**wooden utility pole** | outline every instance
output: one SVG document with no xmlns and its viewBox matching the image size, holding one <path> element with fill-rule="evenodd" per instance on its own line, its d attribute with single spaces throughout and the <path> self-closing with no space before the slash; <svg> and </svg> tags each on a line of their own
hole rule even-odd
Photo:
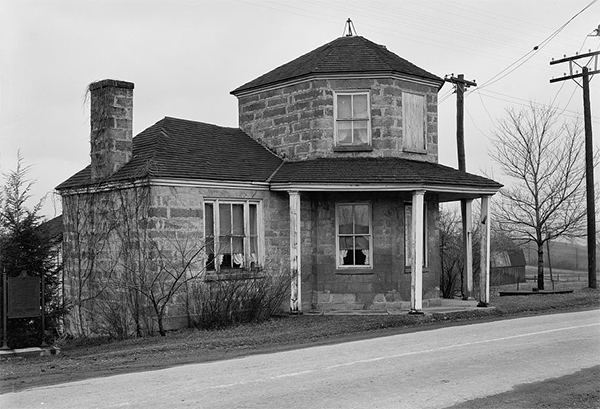
<svg viewBox="0 0 600 409">
<path fill-rule="evenodd" d="M 456 127 L 457 131 L 457 142 L 458 164 L 458 169 L 461 171 L 466 172 L 466 165 L 464 141 L 464 91 L 470 86 L 478 86 L 474 81 L 465 80 L 463 74 L 459 74 L 458 77 L 451 76 L 450 78 L 445 77 L 445 81 L 455 84 L 457 97 L 457 114 L 456 112 L 457 123 Z"/>
<path fill-rule="evenodd" d="M 473 286 L 472 273 L 472 258 L 471 215 L 471 202 L 461 198 L 461 212 L 463 240 L 464 263 L 465 267 L 463 276 L 466 275 L 466 279 L 463 277 L 462 283 L 462 288 L 463 298 L 467 299 L 472 297 Z M 465 80 L 463 74 L 459 74 L 458 77 L 451 76 L 450 78 L 446 77 L 445 81 L 455 84 L 456 88 L 457 100 L 456 125 L 458 165 L 459 171 L 466 172 L 466 159 L 464 141 L 464 92 L 470 86 L 478 86 L 474 81 Z"/>
<path fill-rule="evenodd" d="M 559 78 L 554 78 L 549 81 L 552 83 L 572 79 L 583 89 L 583 94 L 585 137 L 586 184 L 587 224 L 588 281 L 588 287 L 593 288 L 597 288 L 596 272 L 596 233 L 595 210 L 594 178 L 593 145 L 590 98 L 589 91 L 589 83 L 591 76 L 600 72 L 598 69 L 598 58 L 600 51 L 596 51 L 564 58 L 557 60 L 552 60 L 549 65 L 568 62 L 569 66 L 569 74 Z M 583 64 L 576 61 L 587 57 L 588 60 Z M 588 66 L 593 64 L 593 71 L 589 70 Z M 581 77 L 581 84 L 576 80 Z M 580 74 L 577 68 L 582 69 Z"/>
</svg>

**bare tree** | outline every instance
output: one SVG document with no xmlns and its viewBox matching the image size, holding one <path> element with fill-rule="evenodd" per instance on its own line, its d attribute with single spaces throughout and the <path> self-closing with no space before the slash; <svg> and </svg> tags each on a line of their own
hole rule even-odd
<svg viewBox="0 0 600 409">
<path fill-rule="evenodd" d="M 492 139 L 494 149 L 489 154 L 499 164 L 503 174 L 511 178 L 512 184 L 501 190 L 496 209 L 496 215 L 500 228 L 514 237 L 536 243 L 538 255 L 537 285 L 539 289 L 544 289 L 543 247 L 546 242 L 562 236 L 574 236 L 583 234 L 585 223 L 585 195 L 584 184 L 585 178 L 584 145 L 580 124 L 576 123 L 560 122 L 559 112 L 553 107 L 541 107 L 530 103 L 529 107 L 518 110 L 511 108 L 507 109 L 507 116 L 500 121 Z"/>
<path fill-rule="evenodd" d="M 457 295 L 461 295 L 461 287 L 462 277 L 464 270 L 464 262 L 461 235 L 461 221 L 459 216 L 456 211 L 441 209 L 439 219 L 440 242 L 439 240 L 441 269 L 440 287 L 443 298 L 453 298 Z"/>
<path fill-rule="evenodd" d="M 204 249 L 203 241 L 196 237 L 183 235 L 175 239 L 170 239 L 165 235 L 164 240 L 160 241 L 147 238 L 145 242 L 137 246 L 135 252 L 139 259 L 146 259 L 140 270 L 138 263 L 124 265 L 126 281 L 122 283 L 122 287 L 127 287 L 151 305 L 154 311 L 160 335 L 165 337 L 166 333 L 164 322 L 168 308 L 179 295 L 187 296 L 186 285 L 204 278 L 205 269 L 200 263 Z M 187 300 L 183 300 L 185 305 L 188 310 Z M 138 279 L 131 280 L 132 276 Z M 185 312 L 189 314 L 189 310 Z"/>
</svg>

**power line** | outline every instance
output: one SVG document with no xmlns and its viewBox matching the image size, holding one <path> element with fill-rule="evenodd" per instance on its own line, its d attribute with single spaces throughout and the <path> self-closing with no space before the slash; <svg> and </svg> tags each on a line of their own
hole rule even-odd
<svg viewBox="0 0 600 409">
<path fill-rule="evenodd" d="M 516 105 L 527 107 L 533 105 L 549 109 L 553 106 L 544 104 L 532 101 L 529 101 L 521 98 L 513 97 L 503 94 L 498 94 L 507 97 L 503 98 L 488 94 L 492 91 L 486 90 L 483 91 L 479 91 L 477 92 L 480 97 L 484 97 L 502 101 L 507 102 L 511 104 Z M 575 111 L 566 110 L 566 108 L 561 110 L 558 114 L 563 115 L 569 118 L 576 119 L 581 119 L 583 115 Z M 600 124 L 600 118 L 596 116 L 593 122 Z M 519 102 L 510 99 L 515 99 L 526 102 Z M 484 109 L 486 109 L 483 100 L 481 104 L 484 104 Z M 488 114 L 493 121 L 490 115 L 488 111 Z"/>
<path fill-rule="evenodd" d="M 592 0 L 592 2 L 590 3 L 572 17 L 554 32 L 545 39 L 538 45 L 494 76 L 482 84 L 478 89 L 483 89 L 486 87 L 495 83 L 509 75 L 525 63 L 539 50 L 543 48 L 553 39 L 572 21 L 595 3 L 599 0 Z"/>
</svg>

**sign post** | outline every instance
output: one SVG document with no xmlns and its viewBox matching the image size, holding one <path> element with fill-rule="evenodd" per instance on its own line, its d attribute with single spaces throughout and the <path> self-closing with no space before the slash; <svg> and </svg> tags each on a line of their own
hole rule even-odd
<svg viewBox="0 0 600 409">
<path fill-rule="evenodd" d="M 2 276 L 2 287 L 3 291 L 2 292 L 3 306 L 2 310 L 3 332 L 2 337 L 3 341 L 0 350 L 6 350 L 10 349 L 7 343 L 8 339 L 7 332 L 7 316 L 8 302 L 7 297 L 8 293 L 7 286 L 7 274 L 4 268 Z"/>
<path fill-rule="evenodd" d="M 47 346 L 44 339 L 45 327 L 45 312 L 44 291 L 42 287 L 45 283 L 45 277 L 32 276 L 28 275 L 26 271 L 22 271 L 19 276 L 8 276 L 5 269 L 2 274 L 3 286 L 3 305 L 2 314 L 3 328 L 2 337 L 3 341 L 0 350 L 8 350 L 8 319 L 15 318 L 36 318 L 41 316 L 41 346 Z"/>
</svg>

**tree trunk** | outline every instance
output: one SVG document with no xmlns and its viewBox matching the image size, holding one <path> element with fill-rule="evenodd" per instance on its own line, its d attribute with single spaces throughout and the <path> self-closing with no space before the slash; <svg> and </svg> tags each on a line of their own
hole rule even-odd
<svg viewBox="0 0 600 409">
<path fill-rule="evenodd" d="M 538 268 L 537 281 L 537 285 L 539 290 L 544 290 L 544 276 L 543 255 L 543 243 L 541 244 L 538 243 Z"/>
<path fill-rule="evenodd" d="M 160 335 L 164 337 L 165 335 L 166 337 L 166 332 L 164 329 L 163 323 L 163 319 L 162 314 L 158 315 L 157 316 L 157 321 Z"/>
</svg>

